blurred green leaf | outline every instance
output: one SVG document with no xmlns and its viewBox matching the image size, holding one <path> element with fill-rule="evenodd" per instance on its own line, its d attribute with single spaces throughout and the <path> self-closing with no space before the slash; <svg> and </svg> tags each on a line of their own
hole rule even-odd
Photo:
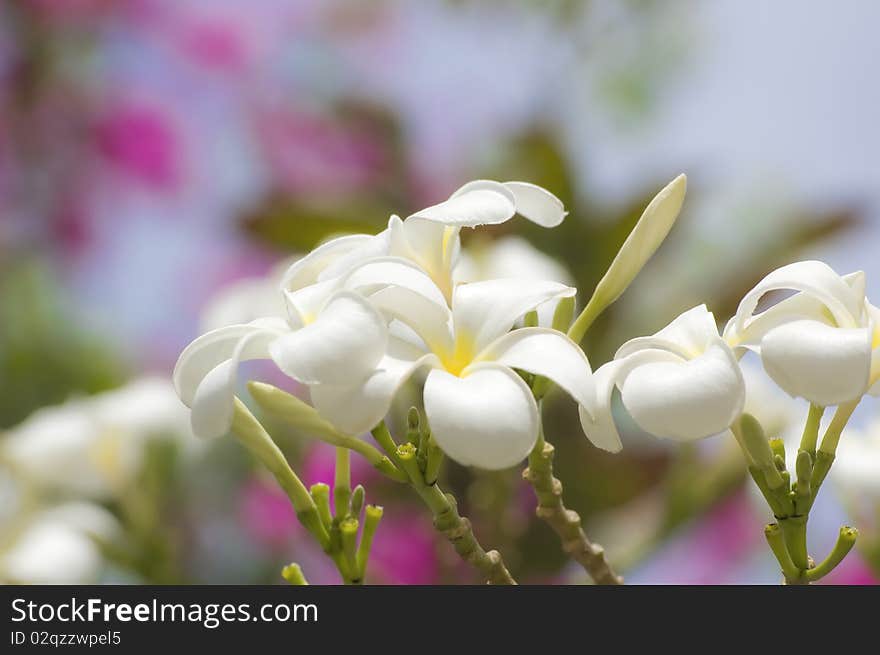
<svg viewBox="0 0 880 655">
<path fill-rule="evenodd" d="M 62 402 L 74 393 L 94 393 L 119 386 L 126 377 L 122 363 L 103 341 L 78 326 L 76 318 L 62 304 L 57 294 L 58 286 L 47 268 L 36 260 L 20 259 L 5 262 L 0 269 L 0 361 L 0 428 L 6 428 L 18 423 L 39 407 Z"/>
</svg>

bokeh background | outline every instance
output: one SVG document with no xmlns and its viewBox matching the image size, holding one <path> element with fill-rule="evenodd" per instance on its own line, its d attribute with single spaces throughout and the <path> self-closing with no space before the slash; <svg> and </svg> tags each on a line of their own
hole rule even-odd
<svg viewBox="0 0 880 655">
<path fill-rule="evenodd" d="M 278 583 L 280 567 L 296 559 L 313 583 L 337 580 L 273 483 L 232 440 L 198 443 L 168 381 L 176 356 L 218 310 L 217 294 L 342 231 L 379 231 L 391 212 L 403 215 L 439 201 L 469 178 L 522 179 L 541 184 L 563 198 L 571 213 L 562 227 L 547 231 L 518 220 L 481 233 L 469 245 L 485 249 L 516 235 L 554 259 L 587 297 L 652 193 L 681 171 L 689 175 L 687 206 L 668 241 L 625 296 L 596 324 L 585 344 L 595 369 L 629 337 L 654 332 L 683 310 L 703 301 L 724 322 L 744 291 L 775 266 L 811 256 L 825 259 L 841 273 L 866 269 L 869 295 L 880 295 L 880 95 L 877 3 L 626 1 L 558 2 L 230 0 L 14 0 L 0 5 L 0 580 L 14 582 Z M 587 443 L 568 399 L 552 397 L 548 427 L 568 501 L 632 583 L 778 583 L 779 574 L 761 536 L 766 514 L 744 479 L 742 461 L 733 444 L 710 440 L 681 448 L 643 435 L 623 416 L 625 451 L 612 457 Z M 583 582 L 582 572 L 565 560 L 550 529 L 532 518 L 534 500 L 515 470 L 487 475 L 448 465 L 443 473 L 485 545 L 499 548 L 521 582 Z M 363 466 L 353 475 L 386 510 L 371 560 L 373 583 L 472 583 L 473 576 L 434 533 L 423 509 Z M 868 498 L 863 544 L 829 580 L 851 584 L 878 582 L 880 562 L 876 525 L 880 500 Z M 813 550 L 822 555 L 853 511 L 852 494 L 836 483 L 825 490 L 810 525 Z M 283 447 L 307 484 L 332 478 L 333 451 L 278 430 Z M 749 375 L 762 413 L 780 434 L 801 419 L 804 408 L 774 393 L 757 365 Z M 868 426 L 880 409 L 867 398 L 855 426 Z"/>
</svg>

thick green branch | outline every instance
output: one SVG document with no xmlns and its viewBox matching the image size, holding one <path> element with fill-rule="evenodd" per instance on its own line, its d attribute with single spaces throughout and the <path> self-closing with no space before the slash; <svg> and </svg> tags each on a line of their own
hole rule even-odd
<svg viewBox="0 0 880 655">
<path fill-rule="evenodd" d="M 444 493 L 435 482 L 431 485 L 425 482 L 424 474 L 419 467 L 417 457 L 417 449 L 411 442 L 397 446 L 384 423 L 380 423 L 372 432 L 377 441 L 388 453 L 392 460 L 404 470 L 409 478 L 409 484 L 432 513 L 434 526 L 437 531 L 441 532 L 452 545 L 459 557 L 479 570 L 490 584 L 512 585 L 517 583 L 507 569 L 499 552 L 494 550 L 486 551 L 478 541 L 469 520 L 458 513 L 456 499 L 450 494 Z"/>
<path fill-rule="evenodd" d="M 580 517 L 576 512 L 565 507 L 562 496 L 562 484 L 553 474 L 554 447 L 545 441 L 541 433 L 538 442 L 529 457 L 529 466 L 523 471 L 523 478 L 533 486 L 538 500 L 536 515 L 549 524 L 559 537 L 562 543 L 563 550 L 579 563 L 597 584 L 610 585 L 623 585 L 623 578 L 615 573 L 605 557 L 604 550 L 601 546 L 590 541 L 582 528 Z"/>
</svg>

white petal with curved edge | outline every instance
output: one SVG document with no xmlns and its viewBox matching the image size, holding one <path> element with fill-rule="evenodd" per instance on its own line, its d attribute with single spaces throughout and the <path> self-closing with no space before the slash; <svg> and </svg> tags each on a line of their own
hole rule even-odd
<svg viewBox="0 0 880 655">
<path fill-rule="evenodd" d="M 643 364 L 660 362 L 681 363 L 686 359 L 665 348 L 639 350 L 620 359 L 616 359 L 602 365 L 593 375 L 596 394 L 590 403 L 579 405 L 579 414 L 582 427 L 587 437 L 595 446 L 614 453 L 619 452 L 622 447 L 620 437 L 614 422 L 611 406 L 613 390 L 623 381 L 630 371 Z"/>
<path fill-rule="evenodd" d="M 821 301 L 812 295 L 801 293 L 796 293 L 747 320 L 742 329 L 737 328 L 737 316 L 732 317 L 725 327 L 723 335 L 725 340 L 731 347 L 759 351 L 760 341 L 767 332 L 785 323 L 801 319 L 812 320 L 834 326 L 834 321 Z"/>
<path fill-rule="evenodd" d="M 579 405 L 579 415 L 582 427 L 587 438 L 597 447 L 612 453 L 618 453 L 622 448 L 622 443 L 613 419 L 611 407 L 611 400 L 621 362 L 611 361 L 600 367 L 594 374 L 595 398 L 588 403 Z"/>
<path fill-rule="evenodd" d="M 389 287 L 376 292 L 369 297 L 369 301 L 380 311 L 390 318 L 396 319 L 414 331 L 424 342 L 430 350 L 438 354 L 446 354 L 451 352 L 453 347 L 453 338 L 451 324 L 451 314 L 445 306 L 441 307 L 421 295 L 401 287 Z"/>
<path fill-rule="evenodd" d="M 287 324 L 283 319 L 270 318 L 257 320 L 247 324 L 227 326 L 207 333 L 199 337 L 187 346 L 180 355 L 174 369 L 172 378 L 176 392 L 184 404 L 191 406 L 198 386 L 207 374 L 219 364 L 233 356 L 237 346 L 242 339 L 252 334 L 265 332 L 279 337 L 290 330 Z M 268 357 L 259 342 L 253 342 L 253 347 L 246 348 L 239 354 L 242 360 Z"/>
<path fill-rule="evenodd" d="M 643 363 L 632 368 L 620 384 L 623 403 L 635 422 L 644 430 L 657 436 L 683 441 L 703 438 L 724 431 L 741 414 L 745 399 L 745 385 L 737 361 L 728 347 L 719 340 L 703 354 L 686 362 L 662 361 Z"/>
<path fill-rule="evenodd" d="M 379 362 L 375 371 L 358 384 L 340 385 L 321 384 L 310 387 L 312 404 L 319 413 L 339 430 L 352 435 L 359 435 L 372 429 L 385 417 L 399 388 L 419 367 L 439 364 L 433 355 L 427 354 L 404 342 L 393 339 L 389 343 L 389 352 Z"/>
<path fill-rule="evenodd" d="M 363 297 L 351 291 L 339 291 L 329 300 L 315 321 L 300 329 L 289 333 L 274 341 L 270 347 L 272 358 L 283 372 L 301 382 L 308 384 L 323 383 L 345 383 L 362 378 L 372 371 L 385 352 L 388 339 L 387 323 L 381 314 Z"/>
<path fill-rule="evenodd" d="M 400 257 L 389 256 L 372 259 L 365 263 L 354 268 L 344 277 L 343 286 L 348 289 L 357 291 L 367 296 L 385 287 L 396 286 L 409 290 L 420 295 L 446 311 L 446 301 L 443 293 L 433 280 L 414 263 Z"/>
<path fill-rule="evenodd" d="M 547 300 L 574 296 L 577 290 L 561 283 L 545 281 L 502 279 L 458 285 L 454 291 L 452 310 L 456 338 L 467 338 L 473 341 L 474 354 L 478 353 L 495 339 L 508 332 L 518 318 Z"/>
<path fill-rule="evenodd" d="M 467 184 L 454 193 L 448 200 L 416 212 L 407 219 L 418 218 L 450 225 L 474 227 L 479 225 L 503 223 L 516 214 L 516 199 L 513 192 L 500 183 L 487 180 L 478 180 Z"/>
<path fill-rule="evenodd" d="M 297 329 L 301 328 L 315 320 L 332 295 L 339 290 L 341 283 L 340 279 L 336 278 L 312 284 L 296 290 L 284 290 L 283 294 L 289 321 L 292 328 Z"/>
<path fill-rule="evenodd" d="M 330 263 L 317 277 L 319 282 L 339 277 L 345 274 L 355 267 L 375 257 L 387 256 L 389 254 L 391 237 L 389 227 L 357 247 L 343 254 Z"/>
<path fill-rule="evenodd" d="M 273 330 L 254 331 L 239 340 L 230 358 L 213 368 L 203 379 L 196 390 L 192 402 L 191 423 L 194 434 L 200 437 L 213 438 L 226 434 L 231 427 L 234 409 L 234 397 L 238 367 L 246 354 L 253 358 L 268 358 L 270 345 L 278 336 Z"/>
<path fill-rule="evenodd" d="M 605 306 L 615 301 L 627 288 L 665 239 L 675 222 L 683 204 L 686 191 L 686 176 L 680 174 L 654 197 L 642 214 L 638 222 L 626 239 L 605 274 L 596 287 L 595 295 L 601 297 Z"/>
<path fill-rule="evenodd" d="M 857 290 L 852 287 L 828 265 L 818 261 L 803 261 L 784 266 L 770 273 L 745 295 L 737 309 L 734 327 L 736 333 L 742 333 L 748 328 L 750 320 L 757 320 L 752 316 L 759 301 L 768 292 L 780 290 L 790 290 L 797 291 L 817 299 L 831 314 L 839 327 L 848 328 L 856 327 L 864 309 L 863 304 L 864 298 L 857 295 Z"/>
<path fill-rule="evenodd" d="M 493 470 L 508 468 L 522 461 L 536 444 L 538 430 L 538 417 L 537 406 L 529 388 L 520 377 L 508 368 L 494 364 L 476 365 L 467 377 L 457 377 L 442 370 L 434 369 L 428 375 L 424 390 L 424 404 L 431 431 L 439 446 L 449 457 L 462 464 Z"/>
<path fill-rule="evenodd" d="M 780 387 L 792 396 L 805 398 L 816 405 L 827 406 L 855 400 L 862 396 L 868 387 L 872 356 L 871 349 L 871 334 L 868 328 L 845 329 L 832 327 L 816 321 L 800 320 L 781 325 L 768 332 L 761 341 L 761 359 L 767 373 Z"/>
<path fill-rule="evenodd" d="M 319 275 L 329 266 L 343 256 L 363 247 L 369 243 L 373 236 L 357 234 L 358 235 L 347 235 L 330 240 L 314 249 L 309 254 L 295 262 L 290 266 L 281 278 L 281 289 L 295 290 L 314 283 L 319 280 Z"/>
<path fill-rule="evenodd" d="M 389 225 L 389 254 L 410 260 L 423 269 L 445 293 L 451 293 L 452 283 L 452 271 L 460 251 L 460 242 L 459 227 L 414 217 L 402 222 L 398 216 L 392 216 Z"/>
<path fill-rule="evenodd" d="M 561 200 L 547 190 L 539 186 L 525 182 L 511 181 L 503 183 L 505 187 L 514 193 L 516 204 L 516 212 L 531 221 L 543 227 L 550 228 L 555 227 L 562 223 L 567 213 Z"/>
<path fill-rule="evenodd" d="M 652 336 L 635 338 L 627 342 L 620 347 L 615 355 L 615 359 L 620 359 L 640 350 L 652 348 L 666 350 L 678 354 L 687 359 L 697 356 L 701 353 L 711 344 L 717 341 L 719 337 L 718 329 L 713 314 L 707 310 L 706 305 L 700 305 L 681 314 L 669 324 Z"/>
<path fill-rule="evenodd" d="M 595 396 L 596 392 L 589 363 L 583 351 L 563 333 L 551 329 L 536 327 L 517 329 L 499 338 L 480 353 L 475 361 L 491 361 L 549 378 L 568 393 L 579 403 L 589 405 Z M 470 367 L 463 370 L 466 376 Z"/>
</svg>

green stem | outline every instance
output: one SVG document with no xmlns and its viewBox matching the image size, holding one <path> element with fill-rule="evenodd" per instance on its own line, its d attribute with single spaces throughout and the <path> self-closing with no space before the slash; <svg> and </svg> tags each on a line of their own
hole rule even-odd
<svg viewBox="0 0 880 655">
<path fill-rule="evenodd" d="M 363 578 L 365 574 L 373 539 L 379 523 L 383 515 L 383 508 L 380 506 L 367 505 L 365 511 L 364 526 L 362 532 L 361 539 L 356 556 L 356 563 L 359 576 Z"/>
<path fill-rule="evenodd" d="M 807 571 L 805 575 L 808 581 L 813 582 L 820 579 L 835 569 L 842 561 L 853 547 L 858 536 L 858 530 L 849 526 L 845 526 L 840 529 L 838 538 L 832 551 L 825 560 L 815 567 Z"/>
<path fill-rule="evenodd" d="M 588 302 L 586 306 L 571 325 L 567 333 L 570 339 L 576 343 L 580 343 L 588 330 L 596 319 L 608 305 L 604 298 L 595 292 Z"/>
<path fill-rule="evenodd" d="M 435 529 L 442 533 L 452 545 L 459 557 L 479 570 L 490 584 L 500 584 L 511 585 L 517 583 L 508 571 L 500 554 L 496 550 L 485 551 L 477 539 L 469 520 L 458 513 L 456 499 L 450 494 L 444 493 L 437 484 L 427 484 L 417 462 L 417 450 L 410 442 L 397 446 L 383 421 L 372 432 L 375 439 L 408 476 L 410 485 L 431 512 Z"/>
<path fill-rule="evenodd" d="M 539 433 L 538 440 L 528 459 L 528 467 L 523 471 L 523 476 L 533 487 L 538 500 L 536 515 L 548 523 L 560 538 L 564 551 L 579 563 L 597 584 L 610 585 L 621 585 L 624 581 L 612 568 L 605 558 L 604 550 L 601 546 L 590 541 L 582 528 L 580 517 L 576 512 L 565 507 L 562 496 L 562 484 L 553 474 L 554 447 L 545 441 L 542 428 L 539 422 Z"/>
<path fill-rule="evenodd" d="M 807 515 L 800 515 L 798 516 L 791 516 L 780 520 L 779 522 L 784 538 L 786 547 L 794 564 L 800 571 L 804 572 L 810 568 L 806 537 L 807 519 Z"/>
<path fill-rule="evenodd" d="M 822 418 L 826 408 L 811 404 L 809 410 L 805 426 L 800 445 L 800 449 L 808 452 L 815 460 L 818 439 L 818 435 Z"/>
<path fill-rule="evenodd" d="M 778 523 L 772 523 L 765 526 L 765 536 L 770 548 L 780 565 L 783 574 L 787 583 L 790 584 L 794 583 L 800 579 L 801 575 L 800 571 L 794 563 L 786 546 L 783 532 Z"/>
<path fill-rule="evenodd" d="M 335 516 L 340 517 L 345 517 L 349 512 L 349 507 L 351 496 L 350 452 L 347 448 L 341 447 L 336 447 L 336 462 L 334 478 L 334 490 L 333 495 L 335 511 Z"/>
<path fill-rule="evenodd" d="M 317 508 L 309 492 L 290 467 L 283 454 L 259 422 L 239 399 L 235 397 L 232 432 L 244 446 L 253 453 L 273 475 L 290 500 L 299 520 L 315 537 L 325 550 L 329 544 L 329 535 L 318 514 Z"/>
<path fill-rule="evenodd" d="M 772 523 L 765 526 L 765 536 L 771 550 L 779 563 L 787 584 L 800 584 L 801 574 L 799 569 L 794 563 L 786 546 L 784 536 L 779 524 Z"/>
<path fill-rule="evenodd" d="M 326 420 L 312 407 L 298 398 L 271 385 L 251 380 L 247 386 L 251 395 L 260 407 L 268 413 L 278 416 L 307 436 L 318 439 L 335 446 L 349 449 L 361 455 L 383 474 L 397 482 L 406 482 L 407 478 L 403 472 L 396 468 L 389 458 L 362 439 L 342 433 Z"/>
<path fill-rule="evenodd" d="M 358 546 L 357 542 L 359 525 L 358 519 L 349 517 L 342 520 L 339 524 L 339 528 L 341 535 L 341 548 L 351 577 L 348 583 L 355 584 L 361 584 L 363 580 L 360 574 L 360 570 L 357 564 L 357 552 Z"/>
<path fill-rule="evenodd" d="M 330 507 L 330 495 L 329 486 L 325 483 L 315 483 L 310 487 L 310 492 L 318 511 L 318 514 L 328 531 L 330 530 L 333 522 L 333 518 Z"/>
<path fill-rule="evenodd" d="M 834 461 L 839 440 L 845 427 L 856 408 L 859 400 L 850 403 L 839 405 L 824 435 L 820 446 L 816 454 L 816 460 L 811 478 L 811 497 L 810 506 L 814 503 L 820 489 Z"/>
</svg>

